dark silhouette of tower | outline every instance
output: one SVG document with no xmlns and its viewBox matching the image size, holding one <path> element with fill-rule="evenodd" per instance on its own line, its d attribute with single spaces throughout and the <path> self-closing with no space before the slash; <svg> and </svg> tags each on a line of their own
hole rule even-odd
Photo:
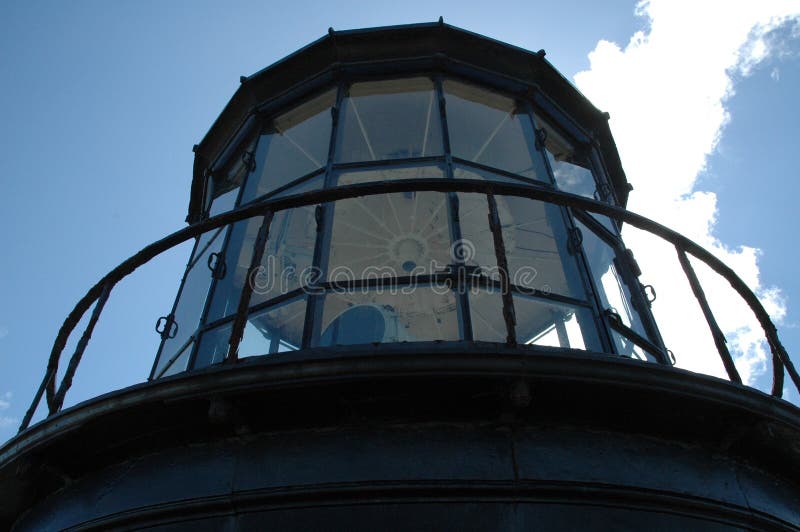
<svg viewBox="0 0 800 532">
<path fill-rule="evenodd" d="M 630 190 L 604 115 L 546 61 L 544 51 L 532 53 L 441 23 L 334 32 L 246 78 L 196 149 L 187 227 L 144 249 L 100 280 L 70 314 L 56 341 L 47 371 L 19 435 L 0 448 L 0 527 L 16 530 L 103 529 L 203 530 L 328 529 L 526 530 L 531 529 L 797 529 L 800 525 L 800 411 L 781 399 L 786 372 L 796 387 L 800 380 L 760 302 L 730 269 L 688 239 L 624 208 Z M 191 239 L 195 244 L 173 308 L 157 321 L 161 344 L 148 381 L 62 410 L 62 404 L 95 323 L 114 286 L 135 268 L 162 252 Z M 639 282 L 639 267 L 619 234 L 627 223 L 672 243 L 705 317 L 730 381 L 676 369 L 649 310 L 656 293 Z M 731 283 L 762 323 L 773 355 L 773 396 L 743 385 L 688 257 L 704 262 Z M 89 324 L 58 383 L 56 375 L 66 339 L 86 312 Z M 29 428 L 31 417 L 43 399 L 50 415 Z"/>
</svg>

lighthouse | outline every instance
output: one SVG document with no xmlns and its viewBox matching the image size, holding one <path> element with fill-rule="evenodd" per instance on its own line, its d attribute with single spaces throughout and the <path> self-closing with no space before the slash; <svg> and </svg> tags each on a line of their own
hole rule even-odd
<svg viewBox="0 0 800 532">
<path fill-rule="evenodd" d="M 761 304 L 734 272 L 688 238 L 625 208 L 630 190 L 605 114 L 591 104 L 539 52 L 526 51 L 441 22 L 334 32 L 251 76 L 247 76 L 195 149 L 186 227 L 145 248 L 96 283 L 65 321 L 23 428 L 0 449 L 0 525 L 13 530 L 104 529 L 202 530 L 307 529 L 521 530 L 534 528 L 795 529 L 800 526 L 800 410 L 780 398 L 784 384 L 798 386 L 800 379 Z M 150 371 L 139 384 L 63 409 L 65 396 L 107 299 L 134 269 L 183 242 L 194 242 L 173 305 L 154 321 L 161 341 Z M 708 326 L 728 379 L 679 370 L 651 312 L 656 296 L 622 237 L 628 224 L 671 244 Z M 727 280 L 752 309 L 772 350 L 773 394 L 744 386 L 691 263 L 699 261 Z M 62 354 L 67 338 L 85 314 L 90 317 L 74 352 Z M 29 425 L 39 405 L 48 411 L 45 420 Z"/>
</svg>

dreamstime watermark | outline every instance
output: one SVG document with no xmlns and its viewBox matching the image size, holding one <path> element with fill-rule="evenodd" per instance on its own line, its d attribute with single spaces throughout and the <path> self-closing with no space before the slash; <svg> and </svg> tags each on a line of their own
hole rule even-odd
<svg viewBox="0 0 800 532">
<path fill-rule="evenodd" d="M 298 289 L 309 295 L 328 293 L 412 294 L 420 286 L 439 294 L 456 293 L 462 294 L 469 293 L 476 294 L 489 288 L 499 288 L 505 272 L 497 265 L 479 265 L 475 244 L 467 239 L 461 239 L 451 245 L 449 251 L 450 263 L 443 263 L 431 258 L 426 264 L 419 264 L 411 260 L 404 261 L 397 267 L 387 264 L 371 264 L 357 270 L 345 265 L 337 265 L 328 269 L 327 274 L 318 266 L 306 266 L 301 269 L 281 255 L 267 255 L 265 262 L 250 273 L 249 282 L 254 294 L 263 296 L 281 294 Z M 537 284 L 539 272 L 531 265 L 521 265 L 505 273 L 510 285 L 549 294 L 551 289 L 547 283 Z M 493 250 L 482 259 L 495 263 L 495 256 Z"/>
</svg>

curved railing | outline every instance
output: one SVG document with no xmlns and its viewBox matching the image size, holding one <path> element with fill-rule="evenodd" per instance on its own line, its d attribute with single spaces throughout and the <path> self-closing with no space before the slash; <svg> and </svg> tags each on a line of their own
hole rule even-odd
<svg viewBox="0 0 800 532">
<path fill-rule="evenodd" d="M 147 246 L 112 270 L 88 291 L 67 317 L 56 337 L 42 381 L 20 427 L 20 432 L 26 430 L 44 395 L 48 408 L 48 417 L 59 412 L 103 308 L 116 284 L 139 267 L 164 252 L 209 231 L 246 219 L 263 215 L 262 234 L 268 232 L 272 216 L 277 212 L 293 208 L 362 196 L 402 192 L 473 192 L 487 195 L 491 206 L 494 195 L 516 196 L 604 215 L 656 235 L 674 245 L 681 265 L 706 319 L 729 379 L 736 384 L 742 382 L 731 355 L 726 347 L 724 336 L 713 315 L 687 255 L 691 255 L 704 263 L 727 281 L 751 309 L 762 327 L 772 355 L 773 377 L 771 394 L 781 398 L 785 371 L 800 392 L 800 377 L 778 337 L 776 328 L 758 298 L 732 270 L 708 251 L 684 236 L 648 218 L 602 202 L 548 188 L 536 188 L 504 182 L 477 180 L 427 178 L 348 185 L 295 195 L 258 201 L 191 225 Z M 230 350 L 226 362 L 234 362 L 246 320 L 252 288 L 245 282 L 229 340 Z M 56 386 L 56 376 L 62 353 L 73 330 L 94 303 L 93 309 L 87 325 L 69 361 L 61 382 Z M 506 320 L 509 342 L 514 342 L 513 324 Z M 503 298 L 504 315 L 508 314 L 508 300 Z M 252 268 L 259 266 L 255 260 Z M 260 256 L 257 249 L 254 258 Z"/>
</svg>

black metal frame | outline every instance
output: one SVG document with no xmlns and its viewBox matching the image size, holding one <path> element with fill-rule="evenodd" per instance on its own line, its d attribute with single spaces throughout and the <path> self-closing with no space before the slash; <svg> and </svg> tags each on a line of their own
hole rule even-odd
<svg viewBox="0 0 800 532">
<path fill-rule="evenodd" d="M 71 384 L 70 379 L 64 379 L 56 389 L 55 377 L 62 352 L 70 335 L 86 311 L 96 303 L 94 312 L 81 341 L 69 362 L 69 377 L 74 374 L 103 305 L 115 285 L 137 268 L 163 252 L 212 230 L 270 212 L 374 194 L 427 191 L 440 192 L 468 192 L 522 197 L 608 216 L 655 235 L 673 244 L 678 250 L 703 262 L 728 281 L 749 306 L 762 326 L 773 356 L 773 396 L 781 398 L 784 370 L 788 373 L 795 387 L 800 391 L 800 376 L 780 341 L 775 327 L 758 298 L 731 269 L 705 249 L 684 236 L 649 219 L 621 208 L 583 197 L 559 191 L 495 181 L 445 179 L 417 179 L 349 185 L 267 200 L 258 201 L 208 219 L 174 233 L 144 248 L 111 271 L 92 287 L 69 314 L 56 337 L 42 382 L 21 424 L 20 431 L 27 428 L 43 396 L 46 396 L 50 416 L 57 413 L 63 404 L 63 399 Z M 464 352 L 469 352 L 474 343 L 462 342 Z M 719 354 L 726 364 L 734 364 L 724 352 Z M 342 345 L 341 350 L 345 354 L 349 348 Z"/>
<path fill-rule="evenodd" d="M 115 283 L 160 253 L 208 231 L 226 228 L 221 255 L 226 253 L 235 223 L 257 216 L 271 216 L 283 210 L 318 204 L 317 231 L 313 264 L 324 272 L 329 252 L 334 201 L 361 196 L 399 192 L 437 191 L 447 194 L 452 241 L 461 237 L 457 208 L 457 192 L 475 192 L 487 195 L 487 213 L 499 266 L 506 260 L 498 219 L 494 196 L 504 195 L 522 197 L 560 206 L 567 231 L 575 229 L 573 217 L 578 218 L 618 252 L 625 249 L 618 234 L 613 234 L 586 213 L 602 214 L 620 223 L 625 222 L 670 241 L 677 249 L 683 266 L 686 253 L 693 255 L 728 280 L 754 312 L 762 325 L 773 354 L 773 395 L 781 397 L 784 366 L 799 389 L 800 378 L 778 339 L 776 330 L 757 298 L 727 266 L 688 239 L 652 221 L 605 202 L 615 197 L 601 158 L 592 133 L 585 131 L 554 101 L 530 84 L 507 76 L 501 76 L 447 57 L 393 66 L 380 62 L 338 67 L 306 88 L 297 88 L 269 105 L 263 106 L 247 120 L 212 168 L 227 168 L 230 158 L 242 151 L 236 144 L 251 140 L 254 129 L 260 131 L 263 120 L 295 103 L 336 83 L 337 92 L 326 166 L 285 184 L 264 197 L 241 206 L 242 196 L 253 169 L 245 176 L 233 211 L 200 221 L 149 246 L 120 265 L 90 290 L 67 318 L 54 343 L 44 378 L 20 430 L 26 428 L 44 394 L 51 414 L 58 412 L 102 307 Z M 558 191 L 549 162 L 542 154 L 550 182 L 536 181 L 509 172 L 452 157 L 441 76 L 453 75 L 507 93 L 523 104 L 536 132 L 535 114 L 543 116 L 591 153 L 592 171 L 599 189 L 611 191 L 611 196 L 599 201 Z M 334 162 L 340 111 L 348 86 L 357 80 L 409 76 L 430 76 L 439 108 L 443 155 L 375 161 Z M 596 328 L 605 352 L 615 353 L 609 330 L 616 330 L 644 349 L 658 355 L 659 363 L 670 363 L 643 294 L 637 289 L 638 281 L 626 267 L 622 273 L 652 341 L 626 328 L 601 308 L 586 259 L 578 252 L 581 276 L 588 299 L 584 301 L 532 291 L 511 284 L 507 277 L 496 282 L 482 278 L 477 282 L 502 291 L 508 345 L 515 345 L 513 292 L 590 309 L 594 315 Z M 193 367 L 201 334 L 224 323 L 234 322 L 228 359 L 235 361 L 239 335 L 250 312 L 278 305 L 301 294 L 300 288 L 249 308 L 248 282 L 243 284 L 238 313 L 208 322 L 207 315 L 218 279 L 213 278 L 199 327 L 186 343 L 195 341 L 188 368 Z M 420 179 L 335 186 L 333 179 L 341 170 L 425 163 L 445 166 L 444 179 Z M 61 353 L 69 336 L 85 311 L 97 300 L 90 323 L 69 363 L 67 375 L 56 390 L 55 377 Z M 308 295 L 302 348 L 312 347 L 319 332 L 322 295 Z M 457 179 L 452 172 L 455 164 L 490 172 L 517 182 Z M 691 270 L 683 267 L 711 327 L 719 348 L 718 330 Z M 461 338 L 472 340 L 467 294 L 459 298 L 459 322 L 463 328 Z M 287 196 L 283 192 L 322 175 L 325 182 L 320 190 Z M 732 381 L 740 382 L 727 349 L 718 349 Z M 454 282 L 448 275 L 433 275 L 427 282 Z M 318 282 L 318 289 L 330 289 L 330 283 Z M 258 146 L 258 140 L 251 142 L 254 153 Z M 401 277 L 388 282 L 402 282 Z M 260 255 L 252 260 L 256 266 Z M 423 282 L 422 276 L 413 281 Z"/>
</svg>

